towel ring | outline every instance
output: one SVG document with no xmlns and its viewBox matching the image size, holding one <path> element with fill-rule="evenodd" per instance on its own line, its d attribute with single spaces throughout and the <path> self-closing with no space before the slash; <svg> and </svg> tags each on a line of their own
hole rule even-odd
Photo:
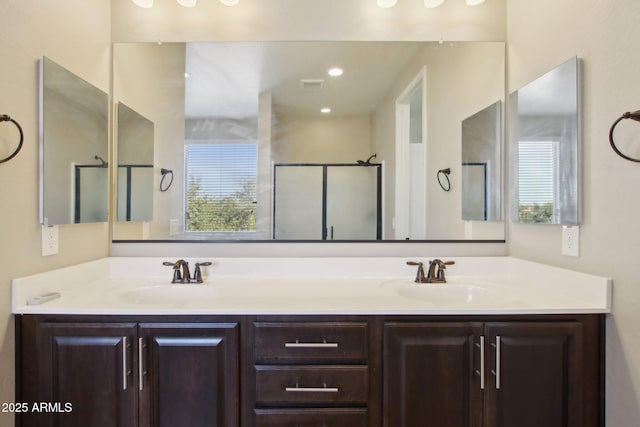
<svg viewBox="0 0 640 427">
<path fill-rule="evenodd" d="M 174 177 L 173 172 L 174 171 L 163 168 L 161 168 L 161 172 L 162 176 L 160 183 L 160 190 L 161 192 L 165 192 L 171 187 Z M 168 184 L 165 185 L 165 178 L 169 175 L 170 175 L 170 179 Z"/>
<path fill-rule="evenodd" d="M 448 192 L 451 188 L 451 184 L 449 179 L 449 175 L 451 171 L 451 168 L 447 168 L 445 169 L 438 170 L 437 175 L 437 179 L 439 184 L 444 191 Z M 440 177 L 441 173 L 446 179 L 446 184 L 447 182 L 446 188 L 443 184 Z"/>
<path fill-rule="evenodd" d="M 640 110 L 630 113 L 632 112 L 626 112 L 619 118 L 615 121 L 611 127 L 609 134 L 609 138 L 610 144 L 615 153 L 627 160 L 634 162 L 640 162 L 640 160 L 626 155 L 621 152 L 617 147 L 614 140 L 613 136 L 614 130 L 618 123 L 625 119 L 631 119 L 640 122 Z"/>
<path fill-rule="evenodd" d="M 20 136 L 20 140 L 16 149 L 13 153 L 4 159 L 0 159 L 0 163 L 6 162 L 12 159 L 19 153 L 21 149 L 23 144 L 24 136 L 23 131 L 19 123 L 7 115 L 0 115 L 0 122 L 6 122 L 4 121 L 12 122 L 17 128 L 19 132 Z"/>
</svg>

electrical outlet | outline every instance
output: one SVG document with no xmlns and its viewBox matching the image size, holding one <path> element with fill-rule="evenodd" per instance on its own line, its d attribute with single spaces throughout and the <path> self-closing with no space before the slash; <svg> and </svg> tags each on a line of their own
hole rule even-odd
<svg viewBox="0 0 640 427">
<path fill-rule="evenodd" d="M 562 254 L 569 256 L 579 256 L 579 226 L 563 226 L 562 231 Z"/>
<path fill-rule="evenodd" d="M 57 225 L 52 226 L 42 225 L 42 246 L 41 248 L 42 252 L 42 256 L 54 255 L 58 253 L 58 248 L 59 234 Z"/>
</svg>

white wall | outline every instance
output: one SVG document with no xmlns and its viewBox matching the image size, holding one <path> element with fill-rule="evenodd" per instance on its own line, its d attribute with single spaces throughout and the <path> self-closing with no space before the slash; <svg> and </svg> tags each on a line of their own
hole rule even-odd
<svg viewBox="0 0 640 427">
<path fill-rule="evenodd" d="M 393 200 L 394 195 L 395 129 L 395 102 L 422 68 L 426 66 L 427 94 L 427 165 L 426 169 L 427 189 L 427 239 L 465 239 L 465 222 L 461 220 L 462 215 L 461 200 L 461 121 L 504 97 L 505 58 L 504 43 L 492 43 L 431 43 L 426 46 L 421 55 L 409 64 L 376 112 L 374 120 L 374 151 L 378 152 L 378 161 L 385 160 L 389 166 L 386 171 L 385 184 L 387 200 Z M 476 239 L 504 239 L 504 222 L 474 222 L 472 237 Z M 446 192 L 441 189 L 436 178 L 437 170 L 451 168 L 451 191 Z M 386 232 L 389 236 L 393 233 L 391 222 L 394 215 L 394 203 L 385 203 Z"/>
<path fill-rule="evenodd" d="M 284 115 L 276 113 L 272 131 L 272 161 L 280 163 L 354 163 L 359 159 L 366 160 L 373 152 L 371 137 L 371 121 L 369 116 L 323 117 Z"/>
<path fill-rule="evenodd" d="M 151 236 L 168 236 L 170 220 L 177 219 L 181 230 L 184 219 L 183 197 L 184 193 L 184 148 L 182 144 L 175 144 L 176 140 L 183 141 L 185 137 L 184 96 L 185 45 L 181 43 L 165 43 L 161 45 L 151 43 L 147 44 L 121 44 L 114 47 L 113 94 L 113 102 L 122 102 L 154 123 L 154 156 L 153 219 L 148 225 Z M 133 239 L 147 223 L 116 223 L 114 231 L 114 239 Z M 160 167 L 174 171 L 174 180 L 170 189 L 164 193 L 159 190 L 161 178 Z"/>
<path fill-rule="evenodd" d="M 509 91 L 515 90 L 575 55 L 582 59 L 583 77 L 583 139 L 583 212 L 580 233 L 580 258 L 561 256 L 561 227 L 511 224 L 509 230 L 511 255 L 613 278 L 613 314 L 607 321 L 607 425 L 614 427 L 637 427 L 640 417 L 640 278 L 638 263 L 640 252 L 640 196 L 637 189 L 640 181 L 640 165 L 621 159 L 610 149 L 608 141 L 609 126 L 624 112 L 637 110 L 640 106 L 640 86 L 637 82 L 640 59 L 637 41 L 640 34 L 640 3 L 636 0 L 536 0 L 508 0 L 508 49 Z"/>
<path fill-rule="evenodd" d="M 110 2 L 106 0 L 19 0 L 3 1 L 0 22 L 0 114 L 9 114 L 22 125 L 25 136 L 23 149 L 16 158 L 0 165 L 0 199 L 2 203 L 0 213 L 0 338 L 0 402 L 14 402 L 14 337 L 10 303 L 10 279 L 102 257 L 108 255 L 108 227 L 106 223 L 60 226 L 60 254 L 48 257 L 40 257 L 40 230 L 38 214 L 38 61 L 42 56 L 46 56 L 103 90 L 109 92 L 110 48 Z M 13 426 L 13 414 L 0 413 L 0 426 Z"/>
<path fill-rule="evenodd" d="M 505 41 L 506 0 L 489 0 L 479 7 L 467 7 L 463 0 L 450 0 L 437 9 L 427 9 L 421 0 L 400 0 L 394 9 L 380 9 L 373 0 L 241 0 L 237 7 L 225 7 L 219 1 L 207 0 L 198 2 L 197 9 L 182 8 L 173 0 L 156 1 L 152 10 L 136 7 L 130 0 L 112 0 L 112 42 L 171 41 L 239 41 L 272 40 L 292 41 L 299 40 L 423 40 L 436 41 L 441 39 L 452 40 Z"/>
</svg>

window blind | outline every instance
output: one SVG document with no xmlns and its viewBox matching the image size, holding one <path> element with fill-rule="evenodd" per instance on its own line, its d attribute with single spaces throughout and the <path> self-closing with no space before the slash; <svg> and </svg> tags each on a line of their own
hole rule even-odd
<svg viewBox="0 0 640 427">
<path fill-rule="evenodd" d="M 553 203 L 554 175 L 554 141 L 520 141 L 518 147 L 518 170 L 519 192 L 519 205 L 531 205 L 535 204 L 539 205 Z"/>
<path fill-rule="evenodd" d="M 187 216 L 186 231 L 230 232 L 255 231 L 257 168 L 257 143 L 196 143 L 185 145 L 186 207 Z"/>
</svg>

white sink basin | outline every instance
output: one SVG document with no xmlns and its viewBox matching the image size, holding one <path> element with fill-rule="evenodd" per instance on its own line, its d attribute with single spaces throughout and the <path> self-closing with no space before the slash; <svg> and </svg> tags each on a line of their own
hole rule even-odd
<svg viewBox="0 0 640 427">
<path fill-rule="evenodd" d="M 202 303 L 217 298 L 219 292 L 210 285 L 196 284 L 172 284 L 170 285 L 159 285 L 143 287 L 121 293 L 118 298 L 123 302 L 144 305 L 157 305 L 180 306 L 191 303 Z"/>
<path fill-rule="evenodd" d="M 437 304 L 471 304 L 495 302 L 498 299 L 502 300 L 501 295 L 495 291 L 486 289 L 479 286 L 459 284 L 438 283 L 440 284 L 419 284 L 411 285 L 398 289 L 398 294 L 406 298 L 425 300 Z"/>
<path fill-rule="evenodd" d="M 487 285 L 480 284 L 473 281 L 452 281 L 445 283 L 421 283 L 409 282 L 405 280 L 394 280 L 383 284 L 385 286 L 392 286 L 398 295 L 413 300 L 417 300 L 437 306 L 476 306 L 501 305 L 514 302 L 514 299 L 504 292 L 504 290 Z"/>
</svg>

